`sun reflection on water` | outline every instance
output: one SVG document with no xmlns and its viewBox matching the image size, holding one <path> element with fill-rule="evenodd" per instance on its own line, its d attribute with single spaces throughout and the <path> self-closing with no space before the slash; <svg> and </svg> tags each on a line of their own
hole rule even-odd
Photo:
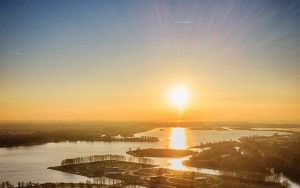
<svg viewBox="0 0 300 188">
<path fill-rule="evenodd" d="M 169 148 L 172 149 L 186 149 L 187 147 L 186 129 L 184 128 L 177 127 L 175 128 L 171 128 L 170 137 Z M 181 158 L 177 159 L 171 159 L 169 160 L 170 166 L 171 169 L 178 170 L 186 170 L 186 167 L 181 163 L 187 158 Z"/>
<path fill-rule="evenodd" d="M 177 127 L 175 128 L 171 128 L 169 147 L 171 149 L 185 149 L 187 148 L 186 135 L 186 129 L 184 128 Z"/>
<path fill-rule="evenodd" d="M 181 163 L 185 160 L 187 160 L 187 158 L 180 158 L 178 159 L 170 159 L 169 162 L 170 164 L 169 168 L 175 170 L 188 170 L 186 169 L 188 168 Z"/>
</svg>

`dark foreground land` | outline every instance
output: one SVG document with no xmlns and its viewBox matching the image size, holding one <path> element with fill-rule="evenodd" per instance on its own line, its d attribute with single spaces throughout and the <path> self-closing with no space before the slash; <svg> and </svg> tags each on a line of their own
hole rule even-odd
<svg viewBox="0 0 300 188">
<path fill-rule="evenodd" d="M 195 152 L 188 150 L 167 149 L 157 149 L 149 148 L 147 149 L 140 149 L 128 151 L 126 153 L 135 157 L 162 157 L 177 158 L 184 157 L 186 156 L 195 154 L 197 152 Z"/>
<path fill-rule="evenodd" d="M 122 184 L 107 185 L 91 183 L 44 183 L 42 184 L 35 184 L 25 187 L 32 188 L 120 188 L 125 186 L 121 183 Z M 238 183 L 233 181 L 229 182 L 229 180 L 227 183 L 220 185 L 214 187 L 219 188 L 264 188 L 266 188 L 262 186 L 242 183 Z M 157 188 L 176 188 L 176 186 L 166 185 L 162 185 L 158 186 L 154 185 L 152 185 L 148 187 Z M 269 185 L 268 188 L 283 188 L 282 186 L 278 185 Z M 140 185 L 136 184 L 134 185 L 127 185 L 133 188 Z M 0 186 L 2 188 L 13 188 L 13 186 L 11 187 L 2 187 Z M 201 187 L 205 188 L 202 186 L 199 187 L 201 188 Z"/>
<path fill-rule="evenodd" d="M 43 184 L 35 185 L 31 186 L 33 188 L 102 188 L 115 187 L 113 186 L 104 185 L 96 184 L 79 183 L 78 183 L 47 183 Z"/>
<path fill-rule="evenodd" d="M 141 168 L 148 168 L 155 167 L 155 165 L 138 163 L 122 161 L 118 161 L 110 160 L 108 161 L 103 161 L 86 163 L 71 165 L 57 166 L 53 167 L 49 167 L 49 169 L 57 170 L 74 174 L 76 174 L 88 177 L 93 177 L 112 176 L 118 174 L 118 175 L 124 172 L 125 173 L 130 171 L 134 171 Z"/>
<path fill-rule="evenodd" d="M 17 186 L 20 188 L 20 187 L 41 188 L 103 188 L 114 187 L 116 186 L 111 186 L 99 184 L 87 183 L 45 183 L 41 184 L 29 183 L 27 185 Z M 1 183 L 0 188 L 13 188 L 15 187 L 8 182 L 4 182 L 6 183 L 2 185 Z"/>
<path fill-rule="evenodd" d="M 242 172 L 265 173 L 269 171 L 277 173 L 282 173 L 291 179 L 299 183 L 300 181 L 300 133 L 286 136 L 274 135 L 271 137 L 267 137 L 257 136 L 240 138 L 239 141 L 230 141 L 214 143 L 208 143 L 197 146 L 199 148 L 210 148 L 198 154 L 193 156 L 188 161 L 184 161 L 184 165 L 201 168 L 220 169 L 228 171 Z"/>
<path fill-rule="evenodd" d="M 62 162 L 62 166 L 50 167 L 52 169 L 75 174 L 79 174 L 91 178 L 104 177 L 121 180 L 122 181 L 113 187 L 123 187 L 127 185 L 140 185 L 148 187 L 183 187 L 187 188 L 191 187 L 208 188 L 258 188 L 282 188 L 283 186 L 274 183 L 262 182 L 253 182 L 246 179 L 242 180 L 232 177 L 206 175 L 204 174 L 186 171 L 181 171 L 162 168 L 158 168 L 153 165 L 141 162 L 138 163 L 125 161 L 123 156 L 107 155 L 102 157 L 100 155 L 96 160 L 103 160 L 95 162 L 92 156 L 84 158 L 93 159 L 92 162 L 83 162 L 77 158 L 73 159 L 65 160 Z M 73 163 L 80 162 L 77 164 Z"/>
</svg>

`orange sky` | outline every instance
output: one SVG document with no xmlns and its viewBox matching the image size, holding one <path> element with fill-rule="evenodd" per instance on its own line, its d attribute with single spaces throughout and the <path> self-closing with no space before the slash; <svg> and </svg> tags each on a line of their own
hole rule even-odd
<svg viewBox="0 0 300 188">
<path fill-rule="evenodd" d="M 1 15 L 0 20 L 0 120 L 148 120 L 161 121 L 170 120 L 211 121 L 300 122 L 300 42 L 299 4 L 293 1 L 286 1 L 280 3 L 263 1 L 250 1 L 239 3 L 232 1 L 221 1 L 217 4 L 213 1 L 204 2 L 200 1 L 136 1 L 124 2 L 102 1 L 88 2 L 80 1 L 76 3 L 66 2 L 61 6 L 60 1 L 43 2 L 39 1 L 32 4 L 22 0 L 17 6 L 7 1 L 0 8 Z M 180 116 L 177 109 L 170 105 L 167 96 L 170 90 L 178 84 L 183 84 L 188 88 L 190 96 L 185 109 Z"/>
</svg>

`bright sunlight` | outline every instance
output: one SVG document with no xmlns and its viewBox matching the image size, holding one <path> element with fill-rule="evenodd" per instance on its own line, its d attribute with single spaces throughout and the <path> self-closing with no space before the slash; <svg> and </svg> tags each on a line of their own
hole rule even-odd
<svg viewBox="0 0 300 188">
<path fill-rule="evenodd" d="M 169 97 L 170 103 L 176 107 L 179 111 L 183 111 L 183 110 L 186 105 L 188 98 L 188 92 L 186 87 L 182 85 L 181 85 L 173 88 L 169 93 Z"/>
</svg>

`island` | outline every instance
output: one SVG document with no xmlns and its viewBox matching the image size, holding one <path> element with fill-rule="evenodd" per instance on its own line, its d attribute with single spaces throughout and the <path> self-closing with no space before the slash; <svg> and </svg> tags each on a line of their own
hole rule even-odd
<svg viewBox="0 0 300 188">
<path fill-rule="evenodd" d="M 146 149 L 139 149 L 127 151 L 126 153 L 135 157 L 162 157 L 175 158 L 179 158 L 187 156 L 196 154 L 197 152 L 192 151 L 188 150 L 170 149 L 160 149 L 148 148 Z"/>
<path fill-rule="evenodd" d="M 266 186 L 269 188 L 283 188 L 283 186 L 273 182 L 257 181 L 253 181 L 253 179 L 245 178 L 241 180 L 234 176 L 217 176 L 188 171 L 176 170 L 166 168 L 162 168 L 153 164 L 151 159 L 121 156 L 117 155 L 108 154 L 106 155 L 99 155 L 66 159 L 61 162 L 61 166 L 49 167 L 51 169 L 84 176 L 89 177 L 91 181 L 81 184 L 74 184 L 68 185 L 74 187 L 98 187 L 102 185 L 105 178 L 113 179 L 113 184 L 106 187 L 125 187 L 128 185 L 140 185 L 146 187 L 176 187 L 189 188 L 193 187 L 206 188 L 221 188 L 225 187 L 236 188 L 265 188 Z M 36 187 L 59 187 L 64 184 L 44 184 Z M 260 177 L 264 180 L 265 177 Z"/>
</svg>

